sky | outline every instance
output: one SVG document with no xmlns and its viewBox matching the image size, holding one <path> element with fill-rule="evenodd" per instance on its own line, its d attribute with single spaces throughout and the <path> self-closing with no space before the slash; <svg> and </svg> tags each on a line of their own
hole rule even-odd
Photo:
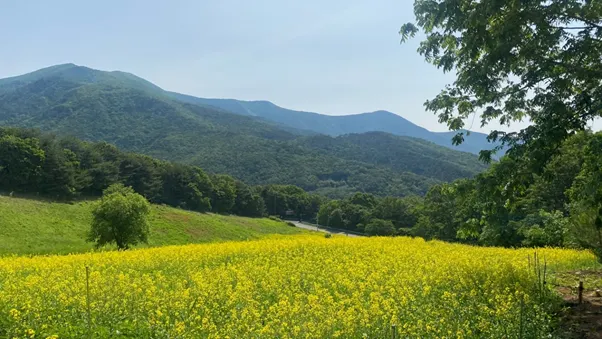
<svg viewBox="0 0 602 339">
<path fill-rule="evenodd" d="M 119 70 L 129 72 L 153 82 L 164 89 L 201 97 L 249 100 L 267 100 L 286 108 L 332 115 L 339 115 L 388 110 L 430 130 L 445 131 L 447 126 L 438 123 L 436 115 L 424 111 L 423 103 L 437 94 L 446 84 L 453 81 L 453 74 L 446 74 L 427 63 L 416 51 L 420 39 L 401 45 L 398 32 L 401 25 L 414 19 L 413 0 L 199 0 L 146 1 L 132 0 L 77 1 L 73 0 L 0 0 L 0 78 L 18 75 L 56 64 L 72 63 L 102 70 Z M 480 128 L 478 117 L 471 130 L 485 132 L 498 125 Z"/>
</svg>

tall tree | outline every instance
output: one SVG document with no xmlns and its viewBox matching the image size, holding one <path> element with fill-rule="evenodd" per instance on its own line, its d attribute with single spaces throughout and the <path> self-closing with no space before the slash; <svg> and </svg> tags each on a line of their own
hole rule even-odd
<svg viewBox="0 0 602 339">
<path fill-rule="evenodd" d="M 492 140 L 500 140 L 511 147 L 508 154 L 517 155 L 529 152 L 535 170 L 540 170 L 564 139 L 576 131 L 584 130 L 588 122 L 602 115 L 602 2 L 586 0 L 551 1 L 547 0 L 508 1 L 492 0 L 414 0 L 416 23 L 406 23 L 401 28 L 402 42 L 415 35 L 421 28 L 426 37 L 420 44 L 418 51 L 429 62 L 446 72 L 456 71 L 456 80 L 433 99 L 425 103 L 426 109 L 439 115 L 439 121 L 446 123 L 451 130 L 461 130 L 468 119 L 480 113 L 482 127 L 495 120 L 504 125 L 526 119 L 532 124 L 518 132 L 493 131 L 488 137 Z M 481 159 L 490 160 L 492 154 L 488 149 L 481 152 Z M 455 143 L 462 143 L 465 133 L 461 131 L 453 139 Z"/>
<path fill-rule="evenodd" d="M 215 175 L 211 177 L 213 186 L 212 204 L 212 211 L 219 213 L 231 213 L 235 203 L 236 197 L 236 183 L 235 179 L 228 175 L 219 174 L 221 175 Z"/>
<path fill-rule="evenodd" d="M 28 138 L 24 139 L 16 136 L 8 134 L 0 137 L 0 187 L 4 187 L 13 190 L 23 190 L 30 186 L 34 186 L 40 176 L 43 164 L 45 160 L 45 153 L 40 147 L 38 139 Z"/>
</svg>

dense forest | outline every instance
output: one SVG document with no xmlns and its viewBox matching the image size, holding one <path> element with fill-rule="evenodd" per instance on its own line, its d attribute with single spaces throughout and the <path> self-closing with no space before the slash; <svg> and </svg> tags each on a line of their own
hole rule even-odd
<svg viewBox="0 0 602 339">
<path fill-rule="evenodd" d="M 432 184 L 473 176 L 486 168 L 473 154 L 458 152 L 422 140 L 376 132 L 335 137 L 311 134 L 256 118 L 230 113 L 213 107 L 196 105 L 175 100 L 163 90 L 144 80 L 126 73 L 98 71 L 74 65 L 59 65 L 17 77 L 0 80 L 0 125 L 33 128 L 90 141 L 106 141 L 126 151 L 144 154 L 160 159 L 199 166 L 209 173 L 223 173 L 231 175 L 249 184 L 291 184 L 313 192 L 332 197 L 344 197 L 358 191 L 397 196 L 424 194 Z"/>
<path fill-rule="evenodd" d="M 489 169 L 472 179 L 460 179 L 453 182 L 434 185 L 424 197 L 384 198 L 380 199 L 370 195 L 360 194 L 341 200 L 334 200 L 324 204 L 318 214 L 318 220 L 321 224 L 378 234 L 391 234 L 410 235 L 490 246 L 569 246 L 596 247 L 599 240 L 599 230 L 590 226 L 600 224 L 599 207 L 602 196 L 600 185 L 602 178 L 602 133 L 586 132 L 576 134 L 564 141 L 558 152 L 547 164 L 540 174 L 532 170 L 530 156 L 518 158 L 504 157 Z"/>
<path fill-rule="evenodd" d="M 378 131 L 401 136 L 407 136 L 429 141 L 441 146 L 456 150 L 478 154 L 481 150 L 491 148 L 497 145 L 488 142 L 485 134 L 472 132 L 465 142 L 459 145 L 452 145 L 450 132 L 432 132 L 409 121 L 399 115 L 384 110 L 366 113 L 334 116 L 316 113 L 292 110 L 280 107 L 268 101 L 246 101 L 231 99 L 214 99 L 200 98 L 173 92 L 167 92 L 170 96 L 184 102 L 215 107 L 234 113 L 242 115 L 260 117 L 268 121 L 274 122 L 282 126 L 325 135 L 336 136 L 350 134 L 359 134 Z"/>
<path fill-rule="evenodd" d="M 93 143 L 41 133 L 35 130 L 12 128 L 0 128 L 0 190 L 8 194 L 18 193 L 63 200 L 100 196 L 104 189 L 115 183 L 121 183 L 132 188 L 151 202 L 202 212 L 212 212 L 254 217 L 268 215 L 285 216 L 287 211 L 294 211 L 296 217 L 314 218 L 323 199 L 319 196 L 310 194 L 295 186 L 281 185 L 250 186 L 225 174 L 208 174 L 199 167 L 158 160 L 144 155 L 122 152 L 114 146 L 104 142 Z"/>
</svg>

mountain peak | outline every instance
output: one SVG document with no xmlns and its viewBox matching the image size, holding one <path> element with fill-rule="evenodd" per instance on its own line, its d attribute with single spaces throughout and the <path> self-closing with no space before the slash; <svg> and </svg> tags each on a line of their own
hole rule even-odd
<svg viewBox="0 0 602 339">
<path fill-rule="evenodd" d="M 8 78 L 0 79 L 0 86 L 6 86 L 15 88 L 24 85 L 35 82 L 42 79 L 53 78 L 60 78 L 76 84 L 83 84 L 101 83 L 114 86 L 133 88 L 158 93 L 163 91 L 162 89 L 148 81 L 133 74 L 120 71 L 103 71 L 70 63 L 66 63 L 43 68 L 23 75 Z"/>
</svg>

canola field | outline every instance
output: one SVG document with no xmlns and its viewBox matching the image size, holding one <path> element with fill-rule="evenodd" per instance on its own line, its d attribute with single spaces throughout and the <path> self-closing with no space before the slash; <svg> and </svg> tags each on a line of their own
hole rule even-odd
<svg viewBox="0 0 602 339">
<path fill-rule="evenodd" d="M 168 247 L 119 252 L 40 257 L 8 257 L 0 259 L 0 337 L 5 338 L 394 338 L 546 338 L 551 332 L 549 308 L 553 295 L 543 291 L 533 264 L 533 249 L 516 250 L 478 247 L 408 238 L 332 238 L 304 235 L 243 242 Z M 595 265 L 595 259 L 590 253 L 570 250 L 543 249 L 537 251 L 540 258 L 546 257 L 546 271 L 580 268 Z"/>
</svg>

